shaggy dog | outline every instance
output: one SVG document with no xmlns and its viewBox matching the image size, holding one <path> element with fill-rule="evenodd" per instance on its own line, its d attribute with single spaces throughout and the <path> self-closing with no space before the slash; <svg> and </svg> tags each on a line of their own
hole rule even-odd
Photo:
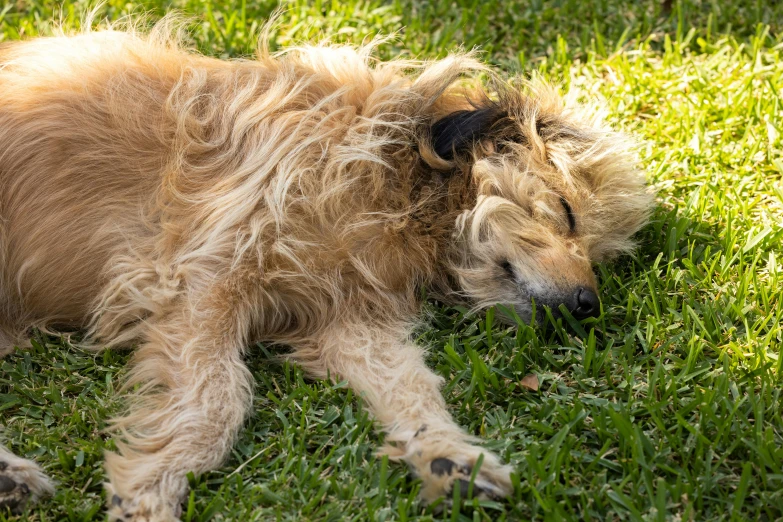
<svg viewBox="0 0 783 522">
<path fill-rule="evenodd" d="M 385 453 L 406 463 L 422 482 L 421 496 L 428 502 L 466 486 L 478 458 L 483 455 L 472 491 L 479 497 L 500 498 L 511 492 L 510 470 L 453 422 L 439 391 L 442 379 L 425 366 L 424 351 L 410 341 L 423 287 L 444 298 L 468 300 L 478 308 L 500 303 L 512 306 L 523 319 L 530 319 L 532 302 L 556 309 L 562 304 L 578 319 L 600 313 L 592 264 L 630 249 L 629 237 L 645 223 L 651 200 L 623 136 L 609 130 L 592 111 L 562 102 L 554 89 L 539 81 L 512 88 L 467 54 L 457 54 L 440 61 L 376 63 L 365 49 L 326 45 L 297 48 L 273 56 L 262 47 L 256 60 L 222 61 L 182 50 L 162 25 L 148 35 L 113 30 L 3 44 L 0 53 L 0 356 L 10 353 L 31 328 L 82 329 L 94 345 L 137 346 L 125 388 L 130 393 L 129 412 L 115 422 L 118 452 L 105 455 L 110 518 L 126 520 L 177 520 L 187 487 L 187 472 L 204 473 L 222 464 L 251 405 L 253 382 L 243 360 L 247 347 L 261 340 L 291 347 L 290 357 L 314 377 L 342 379 L 364 397 L 386 437 Z M 8 506 L 51 492 L 51 485 L 35 465 L 4 450 L 0 454 L 0 489 Z M 490 76 L 491 92 L 469 77 Z"/>
</svg>

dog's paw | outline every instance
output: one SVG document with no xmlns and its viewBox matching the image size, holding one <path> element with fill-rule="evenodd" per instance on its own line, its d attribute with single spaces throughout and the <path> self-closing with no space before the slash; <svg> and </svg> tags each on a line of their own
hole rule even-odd
<svg viewBox="0 0 783 522">
<path fill-rule="evenodd" d="M 41 497 L 50 495 L 55 491 L 51 482 L 34 462 L 11 455 L 7 455 L 0 459 L 0 508 L 6 508 L 14 512 L 20 512 L 29 501 L 35 501 Z"/>
<path fill-rule="evenodd" d="M 138 494 L 129 499 L 125 499 L 116 494 L 110 484 L 106 484 L 107 501 L 108 505 L 107 513 L 110 521 L 125 522 L 179 522 L 181 514 L 181 504 L 167 501 L 157 494 L 153 493 L 146 493 Z"/>
<path fill-rule="evenodd" d="M 477 473 L 471 489 L 471 477 L 475 463 L 464 462 L 459 464 L 450 458 L 440 457 L 430 461 L 429 472 L 421 476 L 423 484 L 421 495 L 425 502 L 430 503 L 445 495 L 447 504 L 453 497 L 454 489 L 459 488 L 461 498 L 465 499 L 470 496 L 483 500 L 501 500 L 510 493 L 510 482 L 504 476 L 496 477 L 496 473 L 486 472 L 483 462 Z"/>
<path fill-rule="evenodd" d="M 0 508 L 7 508 L 14 512 L 19 512 L 24 506 L 30 498 L 30 488 L 24 483 L 18 483 L 0 471 Z M 6 463 L 0 463 L 0 468 L 1 466 Z"/>
<path fill-rule="evenodd" d="M 451 503 L 455 488 L 459 488 L 461 498 L 465 499 L 470 496 L 483 500 L 501 500 L 509 495 L 513 489 L 510 477 L 511 467 L 502 464 L 496 456 L 489 451 L 460 440 L 442 439 L 436 432 L 425 436 L 420 429 L 407 446 L 404 458 L 413 472 L 422 482 L 420 496 L 425 503 L 429 504 L 444 496 L 446 505 Z"/>
</svg>

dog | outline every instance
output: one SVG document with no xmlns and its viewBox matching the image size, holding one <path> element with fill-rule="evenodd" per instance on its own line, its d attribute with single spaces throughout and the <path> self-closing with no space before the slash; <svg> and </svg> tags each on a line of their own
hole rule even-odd
<svg viewBox="0 0 783 522">
<path fill-rule="evenodd" d="M 600 315 L 600 303 L 592 265 L 631 250 L 633 236 L 647 221 L 653 200 L 626 136 L 609 128 L 597 111 L 564 98 L 545 81 L 507 82 L 467 52 L 433 62 L 373 60 L 372 45 L 356 48 L 327 44 L 297 47 L 273 55 L 262 45 L 253 60 L 220 61 L 182 48 L 165 21 L 149 32 L 111 29 L 1 44 L 0 64 L 0 357 L 23 345 L 30 329 L 83 332 L 92 346 L 136 347 L 124 388 L 129 410 L 114 422 L 117 451 L 105 454 L 109 519 L 129 521 L 177 521 L 190 473 L 202 474 L 222 464 L 251 406 L 253 381 L 242 359 L 249 347 L 260 340 L 290 347 L 289 357 L 315 378 L 345 380 L 367 403 L 387 441 L 380 451 L 406 464 L 421 481 L 421 497 L 426 503 L 467 487 L 474 472 L 473 496 L 500 500 L 511 492 L 510 469 L 453 421 L 439 390 L 443 380 L 425 365 L 424 351 L 410 340 L 420 312 L 422 289 L 444 300 L 467 302 L 477 309 L 504 303 L 524 320 L 532 320 L 535 305 L 567 309 L 577 320 Z M 35 464 L 0 450 L 0 500 L 13 508 L 52 492 L 52 484 Z"/>
</svg>

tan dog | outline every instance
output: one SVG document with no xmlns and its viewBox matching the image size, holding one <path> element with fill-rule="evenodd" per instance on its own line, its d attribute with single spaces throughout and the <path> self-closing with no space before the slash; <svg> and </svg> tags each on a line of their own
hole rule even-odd
<svg viewBox="0 0 783 522">
<path fill-rule="evenodd" d="M 186 52 L 166 37 L 165 24 L 148 36 L 115 30 L 2 45 L 0 55 L 0 356 L 9 353 L 31 327 L 86 330 L 93 344 L 137 347 L 125 389 L 134 388 L 128 414 L 117 421 L 119 453 L 106 455 L 110 517 L 131 520 L 177 520 L 187 487 L 186 473 L 209 471 L 222 464 L 250 407 L 253 384 L 242 358 L 247 347 L 262 339 L 292 347 L 291 357 L 314 377 L 336 376 L 364 395 L 388 442 L 385 451 L 408 464 L 422 482 L 422 497 L 428 502 L 465 485 L 481 453 L 484 457 L 473 490 L 480 497 L 500 498 L 510 493 L 509 469 L 454 423 L 438 390 L 443 380 L 424 365 L 423 351 L 408 339 L 419 310 L 422 286 L 448 299 L 467 299 L 479 308 L 504 302 L 528 320 L 532 301 L 555 308 L 563 303 L 578 319 L 600 313 L 591 263 L 630 249 L 629 237 L 646 222 L 651 201 L 624 139 L 579 105 L 566 107 L 551 87 L 539 82 L 518 90 L 496 79 L 490 96 L 475 82 L 458 86 L 460 78 L 491 73 L 467 54 L 439 61 L 373 63 L 367 47 L 309 46 L 273 56 L 262 49 L 255 61 L 221 61 Z M 52 490 L 33 463 L 2 453 L 0 477 L 9 506 Z"/>
</svg>

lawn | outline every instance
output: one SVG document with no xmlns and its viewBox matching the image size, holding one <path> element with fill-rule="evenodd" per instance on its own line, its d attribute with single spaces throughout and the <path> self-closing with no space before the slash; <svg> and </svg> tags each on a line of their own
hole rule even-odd
<svg viewBox="0 0 783 522">
<path fill-rule="evenodd" d="M 509 76 L 537 72 L 606 105 L 613 123 L 639 137 L 642 164 L 659 197 L 652 223 L 640 233 L 637 253 L 599 268 L 604 316 L 587 330 L 499 325 L 491 313 L 475 315 L 429 303 L 430 325 L 420 332 L 420 344 L 432 347 L 429 363 L 446 379 L 445 395 L 457 420 L 515 467 L 515 492 L 507 503 L 473 501 L 439 515 L 415 502 L 420 484 L 402 467 L 373 455 L 380 439 L 359 399 L 343 386 L 306 380 L 299 368 L 275 362 L 269 347 L 259 346 L 248 361 L 258 383 L 254 412 L 224 468 L 191 481 L 192 491 L 183 520 L 364 520 L 783 520 L 783 419 L 780 346 L 783 336 L 783 176 L 781 98 L 783 91 L 783 2 L 680 0 L 667 12 L 659 1 L 584 0 L 318 1 L 291 0 L 272 35 L 272 48 L 324 37 L 357 44 L 379 33 L 397 35 L 379 49 L 379 56 L 437 57 L 459 47 L 484 49 L 483 58 Z M 33 348 L 0 361 L 0 408 L 5 442 L 17 453 L 34 458 L 60 483 L 56 496 L 9 520 L 72 521 L 103 519 L 102 451 L 112 443 L 102 430 L 122 405 L 115 390 L 128 354 L 110 349 L 96 355 L 69 346 L 64 340 L 38 335 Z M 279 3 L 272 1 L 108 0 L 98 9 L 99 19 L 146 13 L 151 21 L 173 8 L 190 15 L 193 45 L 206 54 L 227 57 L 251 55 L 259 27 Z M 0 41 L 51 33 L 55 19 L 74 29 L 91 1 L 17 0 L 0 9 Z M 541 389 L 532 392 L 520 384 L 529 372 L 539 375 Z"/>
</svg>

